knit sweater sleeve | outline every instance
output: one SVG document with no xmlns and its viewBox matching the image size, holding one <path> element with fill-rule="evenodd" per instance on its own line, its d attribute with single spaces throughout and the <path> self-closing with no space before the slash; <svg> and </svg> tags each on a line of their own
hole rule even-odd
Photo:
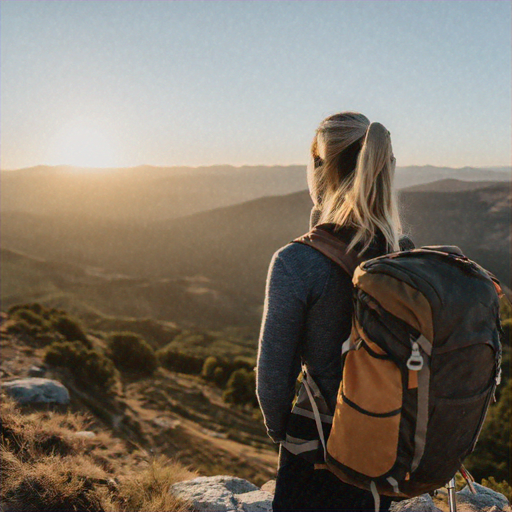
<svg viewBox="0 0 512 512">
<path fill-rule="evenodd" d="M 295 385 L 301 366 L 299 347 L 303 335 L 306 316 L 306 294 L 305 287 L 300 278 L 288 265 L 282 251 L 278 251 L 273 257 L 268 271 L 263 316 L 259 341 L 257 365 L 257 396 L 263 415 L 268 434 L 275 443 L 285 439 L 286 426 L 295 393 Z"/>
</svg>

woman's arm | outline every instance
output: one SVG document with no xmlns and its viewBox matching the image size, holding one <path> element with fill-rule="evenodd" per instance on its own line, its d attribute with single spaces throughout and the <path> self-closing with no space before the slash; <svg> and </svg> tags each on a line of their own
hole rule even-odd
<svg viewBox="0 0 512 512">
<path fill-rule="evenodd" d="M 306 313 L 306 299 L 304 286 L 297 274 L 292 271 L 286 263 L 282 250 L 274 254 L 269 268 L 266 286 L 265 301 L 259 342 L 257 366 L 257 394 L 268 434 L 275 443 L 285 439 L 286 426 L 295 393 L 295 384 L 301 368 L 300 355 L 298 349 L 303 336 Z"/>
</svg>

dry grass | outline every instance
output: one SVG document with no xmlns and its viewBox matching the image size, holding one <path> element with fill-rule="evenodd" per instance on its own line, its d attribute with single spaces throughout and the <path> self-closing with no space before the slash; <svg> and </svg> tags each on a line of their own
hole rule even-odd
<svg viewBox="0 0 512 512">
<path fill-rule="evenodd" d="M 109 446 L 119 446 L 118 442 L 104 432 L 91 439 L 77 436 L 76 432 L 86 430 L 90 419 L 87 415 L 66 413 L 42 412 L 23 413 L 11 399 L 2 394 L 0 432 L 1 500 L 10 512 L 60 512 L 69 511 L 92 512 L 184 512 L 191 508 L 170 494 L 169 487 L 176 482 L 192 478 L 196 475 L 177 463 L 162 456 L 158 457 L 146 456 L 143 467 L 134 463 L 130 466 L 133 472 L 120 464 L 130 464 L 130 459 L 126 455 L 123 461 L 108 458 Z"/>
<path fill-rule="evenodd" d="M 159 512 L 168 511 L 185 512 L 191 508 L 184 502 L 179 500 L 169 493 L 169 487 L 174 483 L 196 476 L 181 466 L 163 456 L 160 456 L 149 461 L 146 469 L 134 476 L 125 478 L 120 482 L 119 487 L 123 510 L 130 511 Z M 118 509 L 112 509 L 105 512 L 113 512 Z"/>
</svg>

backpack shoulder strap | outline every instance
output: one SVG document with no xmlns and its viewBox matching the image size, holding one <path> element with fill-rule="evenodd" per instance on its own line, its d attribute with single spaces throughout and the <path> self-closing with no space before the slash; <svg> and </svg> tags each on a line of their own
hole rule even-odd
<svg viewBox="0 0 512 512">
<path fill-rule="evenodd" d="M 347 251 L 348 245 L 324 229 L 317 226 L 304 235 L 293 240 L 293 242 L 302 243 L 311 246 L 326 256 L 344 269 L 351 278 L 357 266 L 364 260 L 353 251 Z"/>
</svg>

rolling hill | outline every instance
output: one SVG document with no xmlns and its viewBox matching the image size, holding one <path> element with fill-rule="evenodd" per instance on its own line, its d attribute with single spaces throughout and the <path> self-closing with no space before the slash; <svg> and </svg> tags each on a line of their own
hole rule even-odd
<svg viewBox="0 0 512 512">
<path fill-rule="evenodd" d="M 16 260 L 11 251 L 18 251 L 62 266 L 61 275 L 68 275 L 66 282 L 54 276 L 51 287 L 47 284 L 39 298 L 57 300 L 59 290 L 65 292 L 66 300 L 75 303 L 75 309 L 90 309 L 112 315 L 142 316 L 211 328 L 221 328 L 229 325 L 246 326 L 255 333 L 259 325 L 266 272 L 273 252 L 307 230 L 311 201 L 307 192 L 299 192 L 285 196 L 268 197 L 165 221 L 154 222 L 145 227 L 84 218 L 79 222 L 69 217 L 6 212 L 2 216 L 2 245 L 12 253 L 2 252 L 2 304 L 7 306 L 22 298 L 32 283 L 45 283 L 48 274 L 38 267 L 36 280 L 33 276 L 35 260 Z M 506 285 L 510 284 L 510 184 L 505 182 L 474 184 L 451 182 L 411 188 L 401 192 L 405 224 L 416 245 L 454 244 L 460 246 L 466 254 L 496 274 Z M 82 279 L 70 274 L 70 268 L 82 270 Z"/>
</svg>

